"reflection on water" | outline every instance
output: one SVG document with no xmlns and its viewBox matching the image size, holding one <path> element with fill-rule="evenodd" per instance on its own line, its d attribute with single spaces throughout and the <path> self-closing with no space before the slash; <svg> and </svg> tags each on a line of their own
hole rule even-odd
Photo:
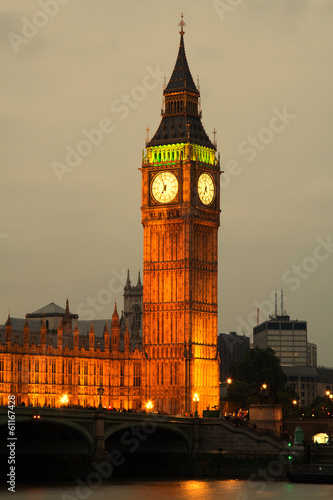
<svg viewBox="0 0 333 500">
<path fill-rule="evenodd" d="M 25 486 L 18 487 L 15 494 L 15 500 L 143 500 L 206 500 L 210 499 L 237 500 L 265 500 L 269 499 L 286 500 L 317 500 L 333 498 L 333 485 L 292 484 L 287 482 L 274 482 L 234 480 L 220 480 L 202 479 L 198 480 L 188 479 L 163 480 L 125 481 L 115 481 L 89 489 L 83 482 L 81 484 L 63 483 L 61 485 Z M 2 488 L 0 491 L 2 500 L 6 500 L 14 498 L 11 493 Z"/>
</svg>

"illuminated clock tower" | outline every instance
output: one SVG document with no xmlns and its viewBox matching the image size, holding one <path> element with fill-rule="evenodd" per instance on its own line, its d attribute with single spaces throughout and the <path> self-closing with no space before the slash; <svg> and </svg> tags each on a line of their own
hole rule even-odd
<svg viewBox="0 0 333 500">
<path fill-rule="evenodd" d="M 198 393 L 200 400 L 198 406 L 199 411 L 219 404 L 219 363 L 217 351 L 217 312 L 218 232 L 220 212 L 220 168 L 216 153 L 216 146 L 210 140 L 201 122 L 200 93 L 193 80 L 186 58 L 184 43 L 184 21 L 180 22 L 180 46 L 175 66 L 171 77 L 163 92 L 162 119 L 156 132 L 147 143 L 142 165 L 142 220 L 144 237 L 143 333 L 143 403 L 149 399 L 153 402 L 155 410 L 173 414 L 194 412 L 193 394 Z"/>
</svg>

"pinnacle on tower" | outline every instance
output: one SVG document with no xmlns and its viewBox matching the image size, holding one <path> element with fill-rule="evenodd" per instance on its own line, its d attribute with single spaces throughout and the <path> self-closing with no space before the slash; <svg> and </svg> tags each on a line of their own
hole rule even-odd
<svg viewBox="0 0 333 500">
<path fill-rule="evenodd" d="M 140 270 L 138 273 L 138 277 L 137 286 L 142 286 L 141 281 Z"/>
<path fill-rule="evenodd" d="M 10 327 L 12 326 L 11 324 L 11 320 L 9 312 L 8 314 L 8 318 L 5 324 L 6 327 Z"/>
<path fill-rule="evenodd" d="M 112 319 L 116 317 L 119 318 L 119 315 L 117 309 L 117 304 L 115 301 L 115 306 L 114 311 L 112 317 Z"/>
<path fill-rule="evenodd" d="M 128 268 L 127 277 L 125 288 L 126 286 L 126 288 L 131 286 L 130 275 L 129 270 Z"/>
<path fill-rule="evenodd" d="M 78 324 L 78 319 L 76 316 L 76 321 L 74 330 L 75 334 L 76 332 L 79 333 Z"/>
<path fill-rule="evenodd" d="M 179 25 L 181 28 L 179 50 L 174 68 L 168 83 L 163 90 L 164 107 L 162 110 L 162 119 L 158 128 L 154 135 L 146 144 L 146 148 L 188 142 L 216 150 L 216 145 L 211 142 L 201 122 L 201 115 L 200 92 L 195 84 L 187 61 L 184 42 L 184 24 L 183 17 Z"/>
<path fill-rule="evenodd" d="M 29 326 L 27 318 L 27 314 L 26 313 L 25 320 L 24 328 L 28 328 L 29 330 Z"/>
</svg>

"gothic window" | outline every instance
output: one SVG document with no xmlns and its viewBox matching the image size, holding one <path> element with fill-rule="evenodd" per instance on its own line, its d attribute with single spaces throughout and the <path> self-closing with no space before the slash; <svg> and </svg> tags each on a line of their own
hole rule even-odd
<svg viewBox="0 0 333 500">
<path fill-rule="evenodd" d="M 84 385 L 88 385 L 88 363 L 86 360 L 84 363 Z"/>
<path fill-rule="evenodd" d="M 120 365 L 120 386 L 123 387 L 124 387 L 125 371 L 125 366 L 123 362 Z"/>
<path fill-rule="evenodd" d="M 4 359 L 0 359 L 0 382 L 4 382 Z"/>
<path fill-rule="evenodd" d="M 72 385 L 72 360 L 69 360 L 68 363 L 67 367 L 68 375 L 68 384 Z"/>
<path fill-rule="evenodd" d="M 103 385 L 103 365 L 104 364 L 100 363 L 99 368 L 99 384 L 102 385 Z"/>
<path fill-rule="evenodd" d="M 140 365 L 139 363 L 135 363 L 134 366 L 133 387 L 138 387 L 141 385 L 140 374 Z"/>
<path fill-rule="evenodd" d="M 55 384 L 56 382 L 56 361 L 54 360 L 52 360 L 51 368 L 52 378 L 52 382 L 50 383 Z"/>
</svg>

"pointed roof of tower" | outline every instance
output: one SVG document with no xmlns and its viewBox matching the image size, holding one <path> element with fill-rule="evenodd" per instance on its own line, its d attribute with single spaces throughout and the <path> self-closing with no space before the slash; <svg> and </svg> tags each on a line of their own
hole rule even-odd
<svg viewBox="0 0 333 500">
<path fill-rule="evenodd" d="M 28 318 L 26 313 L 25 320 L 24 329 L 29 329 Z"/>
<path fill-rule="evenodd" d="M 73 333 L 79 333 L 78 324 L 78 319 L 76 318 L 75 328 L 74 329 Z"/>
<path fill-rule="evenodd" d="M 128 269 L 126 282 L 125 287 L 129 287 L 131 286 L 131 282 L 130 277 L 129 269 Z"/>
<path fill-rule="evenodd" d="M 138 273 L 138 277 L 137 286 L 142 286 L 141 280 L 140 271 Z"/>
<path fill-rule="evenodd" d="M 182 19 L 179 25 L 181 26 L 179 51 L 174 69 L 168 84 L 163 92 L 165 100 L 165 106 L 162 112 L 162 118 L 158 127 L 152 138 L 146 142 L 146 147 L 183 143 L 188 143 L 196 144 L 216 150 L 216 145 L 212 143 L 201 122 L 201 112 L 199 103 L 200 93 L 193 80 L 186 57 L 184 42 L 184 33 L 183 29 L 185 24 Z"/>
<path fill-rule="evenodd" d="M 11 324 L 11 320 L 9 312 L 8 314 L 8 318 L 5 324 L 7 328 L 8 327 L 9 327 L 13 326 Z"/>
<path fill-rule="evenodd" d="M 163 93 L 165 94 L 174 92 L 178 92 L 184 90 L 190 91 L 199 95 L 199 92 L 193 80 L 189 67 L 186 56 L 184 41 L 184 29 L 185 24 L 183 20 L 183 13 L 181 17 L 181 21 L 178 25 L 181 27 L 180 36 L 180 42 L 178 54 L 174 69 L 170 79 Z"/>
<path fill-rule="evenodd" d="M 93 323 L 91 320 L 91 325 L 89 333 L 94 334 L 95 333 L 94 330 Z"/>
<path fill-rule="evenodd" d="M 112 320 L 117 319 L 119 319 L 119 317 L 117 309 L 117 304 L 115 301 L 115 307 L 114 311 L 112 315 Z"/>
</svg>

